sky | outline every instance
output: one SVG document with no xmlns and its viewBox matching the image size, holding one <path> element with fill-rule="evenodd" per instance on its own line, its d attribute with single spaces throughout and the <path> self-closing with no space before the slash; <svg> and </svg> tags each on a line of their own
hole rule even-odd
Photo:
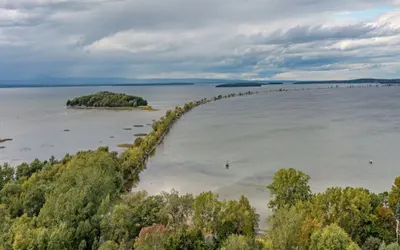
<svg viewBox="0 0 400 250">
<path fill-rule="evenodd" d="M 137 78 L 215 78 L 257 80 L 303 80 L 348 79 L 369 77 L 384 78 L 400 78 L 400 0 L 337 0 L 333 1 L 317 0 L 0 0 L 0 79 L 32 79 L 44 77 L 114 77 Z"/>
</svg>

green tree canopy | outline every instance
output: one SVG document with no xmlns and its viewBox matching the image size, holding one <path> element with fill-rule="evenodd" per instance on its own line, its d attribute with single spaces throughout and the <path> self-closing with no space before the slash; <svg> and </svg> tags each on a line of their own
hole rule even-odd
<svg viewBox="0 0 400 250">
<path fill-rule="evenodd" d="M 5 184 L 14 180 L 14 168 L 10 166 L 6 163 L 2 165 L 0 165 L 0 192 L 1 190 Z"/>
<path fill-rule="evenodd" d="M 290 206 L 294 205 L 299 201 L 304 201 L 309 199 L 311 195 L 311 191 L 308 182 L 310 177 L 304 173 L 300 171 L 299 171 L 292 168 L 288 169 L 281 169 L 273 175 L 273 182 L 266 187 L 269 189 L 272 198 L 269 203 L 269 207 L 274 209 L 278 209 L 282 206 Z"/>
<path fill-rule="evenodd" d="M 66 105 L 72 107 L 78 106 L 91 107 L 129 107 L 146 106 L 148 102 L 141 97 L 123 94 L 121 93 L 114 93 L 107 91 L 103 91 L 95 94 L 78 97 L 67 101 Z"/>
<path fill-rule="evenodd" d="M 197 196 L 194 201 L 193 206 L 193 210 L 194 214 L 193 218 L 194 224 L 197 228 L 201 229 L 204 234 L 214 234 L 215 231 L 218 224 L 218 215 L 221 209 L 221 203 L 218 199 L 218 195 L 211 192 L 204 192 Z"/>
<path fill-rule="evenodd" d="M 267 232 L 267 237 L 270 241 L 273 249 L 295 249 L 301 245 L 301 240 L 300 240 L 303 222 L 306 210 L 300 205 L 294 206 L 285 206 L 281 207 L 274 212 L 267 220 L 269 226 Z"/>
<path fill-rule="evenodd" d="M 324 250 L 328 249 L 333 250 L 346 250 L 358 248 L 353 243 L 351 239 L 343 229 L 336 224 L 332 224 L 320 231 L 316 231 L 311 237 L 311 243 L 310 250 Z"/>
<path fill-rule="evenodd" d="M 388 245 L 385 247 L 385 250 L 400 250 L 400 245 L 397 243 L 392 243 Z"/>
<path fill-rule="evenodd" d="M 389 205 L 393 211 L 396 211 L 396 207 L 399 202 L 400 204 L 400 176 L 396 177 L 392 186 L 391 191 L 389 195 Z"/>
<path fill-rule="evenodd" d="M 344 189 L 337 187 L 333 188 L 329 188 L 323 193 L 317 194 L 312 200 L 312 212 L 315 218 L 321 218 L 324 225 L 328 225 L 334 222 L 346 231 L 350 235 L 352 239 L 358 243 L 362 242 L 367 238 L 370 231 L 371 217 L 371 201 L 369 193 L 367 190 L 359 188 L 351 188 L 349 187 Z"/>
<path fill-rule="evenodd" d="M 257 244 L 253 238 L 241 235 L 236 235 L 232 235 L 231 234 L 223 244 L 221 250 L 254 250 L 261 249 L 261 246 Z"/>
<path fill-rule="evenodd" d="M 149 227 L 146 227 L 141 230 L 139 236 L 135 239 L 134 249 L 139 250 L 161 249 L 165 249 L 167 242 L 170 233 L 166 227 L 162 225 L 156 225 L 156 224 Z"/>
<path fill-rule="evenodd" d="M 163 200 L 161 196 L 147 196 L 147 192 L 137 192 L 123 195 L 119 204 L 114 205 L 111 211 L 101 219 L 102 241 L 106 241 L 109 240 L 122 243 L 127 249 L 133 248 L 134 241 L 144 227 L 148 227 L 154 224 L 161 224 L 166 220 L 161 211 L 164 206 Z"/>
<path fill-rule="evenodd" d="M 251 207 L 250 203 L 247 198 L 242 195 L 238 202 L 233 200 L 221 202 L 221 208 L 218 217 L 218 222 L 216 228 L 216 235 L 219 241 L 223 241 L 232 234 L 243 235 L 250 237 L 255 236 L 258 225 L 259 216 L 258 215 L 253 207 Z"/>
<path fill-rule="evenodd" d="M 176 190 L 172 190 L 170 193 L 164 192 L 160 195 L 163 197 L 164 205 L 161 212 L 168 220 L 167 224 L 171 226 L 171 227 L 175 227 L 179 229 L 185 227 L 188 221 L 192 218 L 193 214 L 193 208 L 192 210 L 194 199 L 192 194 L 179 195 L 179 194 Z"/>
<path fill-rule="evenodd" d="M 361 250 L 379 250 L 380 245 L 382 244 L 382 240 L 381 240 L 378 238 L 376 238 L 371 236 L 369 237 L 368 237 L 362 246 Z"/>
</svg>

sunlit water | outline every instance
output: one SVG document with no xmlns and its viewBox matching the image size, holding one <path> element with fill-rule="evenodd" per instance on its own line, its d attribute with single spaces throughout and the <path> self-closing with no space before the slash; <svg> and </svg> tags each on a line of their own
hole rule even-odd
<svg viewBox="0 0 400 250">
<path fill-rule="evenodd" d="M 292 92 L 275 92 L 218 101 L 198 107 L 186 115 L 175 125 L 142 174 L 139 189 L 146 189 L 151 194 L 174 188 L 179 191 L 197 193 L 208 190 L 218 192 L 222 198 L 238 198 L 243 192 L 262 215 L 262 221 L 268 213 L 267 204 L 269 196 L 265 186 L 269 184 L 273 175 L 278 169 L 291 167 L 302 170 L 311 176 L 312 191 L 321 191 L 330 186 L 362 186 L 377 192 L 388 190 L 395 176 L 400 175 L 400 153 L 400 87 L 385 88 L 346 88 Z M 120 150 L 115 146 L 120 143 L 131 143 L 134 139 L 133 134 L 150 131 L 151 127 L 133 128 L 135 124 L 147 124 L 163 115 L 167 109 L 191 100 L 214 96 L 220 93 L 240 92 L 247 89 L 217 89 L 212 86 L 174 86 L 170 87 L 108 87 L 0 89 L 0 138 L 14 138 L 12 142 L 2 143 L 6 148 L 0 150 L 0 162 L 12 162 L 29 161 L 37 157 L 44 160 L 52 155 L 60 157 L 68 152 L 73 153 L 79 150 L 93 149 L 105 144 L 114 150 Z M 73 110 L 64 108 L 65 101 L 72 97 L 96 92 L 102 89 L 139 95 L 148 100 L 153 107 L 161 109 L 156 112 L 137 111 Z M 228 171 L 225 167 L 226 160 L 231 163 Z M 124 131 L 129 126 L 133 131 Z M 260 91 L 268 89 L 264 86 Z"/>
</svg>

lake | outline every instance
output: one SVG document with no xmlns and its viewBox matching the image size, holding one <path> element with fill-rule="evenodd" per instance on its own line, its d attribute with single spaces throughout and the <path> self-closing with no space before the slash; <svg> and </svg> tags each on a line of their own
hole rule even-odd
<svg viewBox="0 0 400 250">
<path fill-rule="evenodd" d="M 398 166 L 400 156 L 397 152 L 400 147 L 400 87 L 384 88 L 345 88 L 291 92 L 274 92 L 223 100 L 200 106 L 187 114 L 175 125 L 142 174 L 139 189 L 145 189 L 151 194 L 174 188 L 179 191 L 197 193 L 208 190 L 218 192 L 222 198 L 238 198 L 243 192 L 251 201 L 263 220 L 268 213 L 267 204 L 269 195 L 265 187 L 270 183 L 273 175 L 278 169 L 291 167 L 302 170 L 311 176 L 310 183 L 313 191 L 322 191 L 329 186 L 361 186 L 377 192 L 389 190 L 395 177 L 400 174 Z M 134 128 L 135 123 L 145 125 L 162 116 L 166 110 L 189 101 L 221 94 L 248 90 L 240 88 L 217 88 L 207 85 L 188 86 L 112 87 L 40 88 L 0 89 L 0 138 L 14 138 L 12 142 L 2 143 L 6 148 L 0 150 L 0 162 L 10 162 L 14 164 L 23 161 L 29 161 L 35 158 L 46 159 L 53 155 L 59 158 L 65 154 L 106 145 L 112 149 L 121 151 L 116 144 L 133 142 L 135 133 L 150 131 L 151 127 Z M 65 101 L 74 97 L 95 92 L 104 90 L 139 95 L 148 100 L 150 105 L 160 110 L 155 112 L 137 111 L 76 110 L 65 109 Z M 261 91 L 282 86 L 268 86 L 257 90 Z M 224 167 L 227 161 L 231 162 L 229 170 Z M 133 131 L 122 130 L 129 126 Z"/>
<path fill-rule="evenodd" d="M 229 92 L 227 89 L 217 89 L 211 86 L 141 86 L 139 87 L 73 87 L 41 88 L 22 88 L 0 89 L 0 138 L 13 138 L 12 142 L 2 143 L 6 148 L 0 150 L 0 162 L 7 162 L 15 164 L 25 161 L 30 161 L 37 157 L 43 160 L 53 155 L 57 158 L 63 157 L 67 153 L 74 153 L 80 150 L 95 149 L 100 146 L 109 146 L 111 150 L 122 151 L 116 145 L 122 143 L 131 143 L 135 140 L 134 133 L 148 133 L 152 127 L 145 124 L 151 124 L 153 119 L 159 119 L 169 109 L 186 102 Z M 68 109 L 64 106 L 67 100 L 79 96 L 93 93 L 105 90 L 142 96 L 158 111 L 152 112 L 136 110 L 130 111 L 100 110 L 86 110 Z M 134 125 L 146 125 L 142 128 L 135 128 Z M 123 130 L 129 127 L 133 130 Z"/>
</svg>

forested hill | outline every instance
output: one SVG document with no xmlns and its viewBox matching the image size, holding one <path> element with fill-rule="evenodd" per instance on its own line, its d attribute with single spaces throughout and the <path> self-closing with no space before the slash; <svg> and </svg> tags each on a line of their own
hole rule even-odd
<svg viewBox="0 0 400 250">
<path fill-rule="evenodd" d="M 121 93 L 114 93 L 106 91 L 102 91 L 95 94 L 78 97 L 67 101 L 66 105 L 69 107 L 131 107 L 146 106 L 148 102 L 141 97 L 129 95 Z"/>
<path fill-rule="evenodd" d="M 369 84 L 373 83 L 378 84 L 400 84 L 400 79 L 385 79 L 367 78 L 359 78 L 361 79 L 343 80 L 331 80 L 311 81 L 299 81 L 293 83 L 295 84 Z"/>
<path fill-rule="evenodd" d="M 227 83 L 229 84 L 224 84 L 216 85 L 216 88 L 233 87 L 260 87 L 263 85 L 259 83 Z"/>
</svg>

